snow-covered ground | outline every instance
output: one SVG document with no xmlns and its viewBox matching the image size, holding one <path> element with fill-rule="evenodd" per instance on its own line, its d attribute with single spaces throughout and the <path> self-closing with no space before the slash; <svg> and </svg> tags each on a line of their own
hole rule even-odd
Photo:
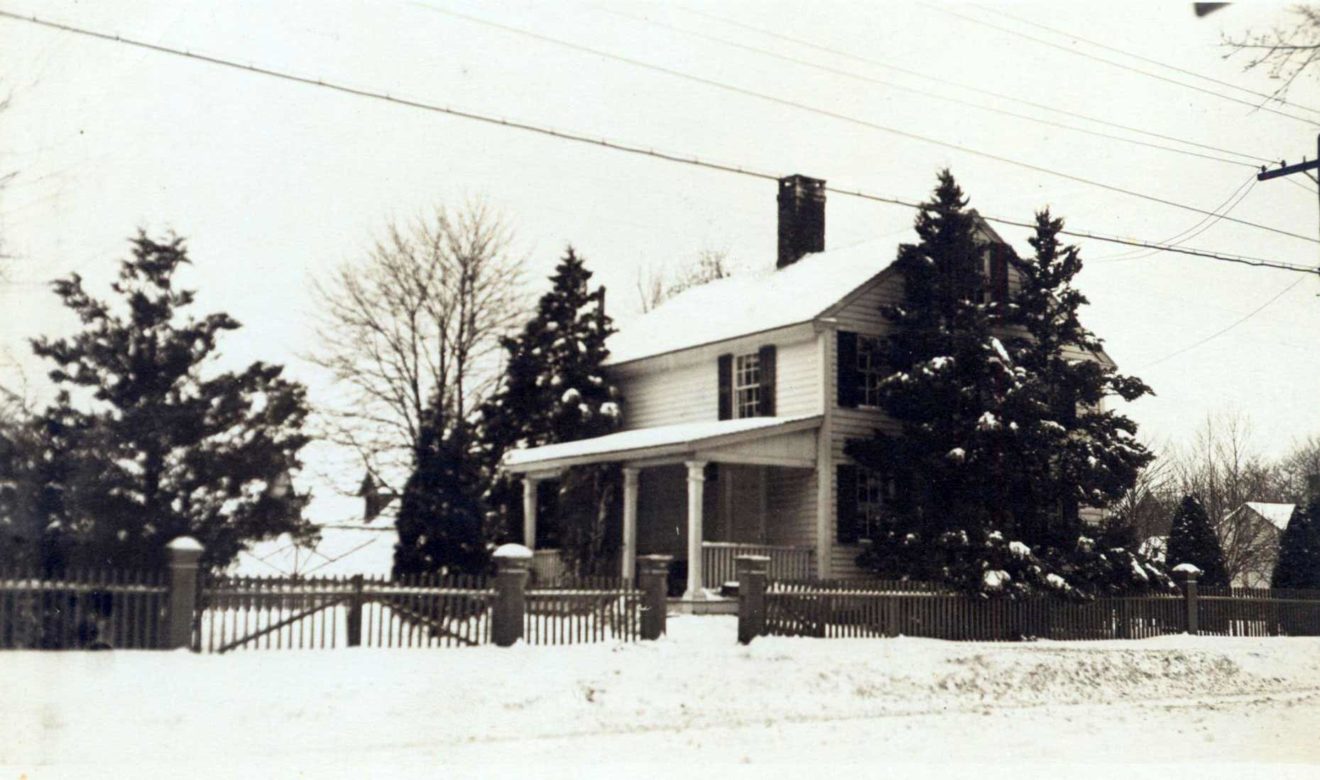
<svg viewBox="0 0 1320 780">
<path fill-rule="evenodd" d="M 238 652 L 223 656 L 141 652 L 75 653 L 10 652 L 0 655 L 0 778 L 143 776 L 309 777 L 484 776 L 613 776 L 618 764 L 683 763 L 712 776 L 797 776 L 832 763 L 864 763 L 874 775 L 900 764 L 934 764 L 939 775 L 992 777 L 1100 771 L 1099 762 L 1128 762 L 1120 777 L 1168 776 L 1157 763 L 1204 762 L 1197 775 L 1255 776 L 1236 762 L 1277 763 L 1269 775 L 1320 776 L 1320 749 L 1320 639 L 1170 637 L 1130 642 L 982 644 L 915 639 L 826 640 L 763 638 L 744 648 L 736 644 L 732 617 L 673 617 L 663 642 L 562 647 Z"/>
</svg>

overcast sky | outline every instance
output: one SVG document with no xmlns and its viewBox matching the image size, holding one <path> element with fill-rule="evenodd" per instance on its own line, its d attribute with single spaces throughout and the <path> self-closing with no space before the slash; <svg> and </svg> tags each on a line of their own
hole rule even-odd
<svg viewBox="0 0 1320 780">
<path fill-rule="evenodd" d="M 994 92 L 1221 149 L 1292 161 L 1315 154 L 1320 98 L 1314 77 L 1299 79 L 1288 95 L 1301 122 L 1042 45 L 917 4 L 699 4 L 390 2 L 76 2 L 0 0 L 3 9 L 369 89 L 781 174 L 801 172 L 840 186 L 916 201 L 930 193 L 938 168 L 949 166 L 982 213 L 1024 220 L 1046 205 L 1078 229 L 1161 241 L 1199 224 L 1202 215 L 1026 168 L 657 72 L 440 13 L 446 9 L 1108 185 L 1212 211 L 1254 178 L 1247 166 L 1082 134 L 934 99 L 939 95 L 1165 145 L 1177 145 L 994 98 Z M 0 169 L 18 172 L 0 196 L 0 229 L 13 262 L 8 286 L 0 285 L 0 344 L 8 373 L 43 371 L 27 354 L 26 337 L 74 327 L 44 283 L 75 270 L 102 293 L 137 226 L 187 236 L 194 264 L 183 281 L 200 290 L 198 311 L 227 310 L 246 326 L 222 345 L 226 362 L 283 361 L 322 398 L 325 380 L 296 357 L 316 343 L 310 283 L 362 252 L 386 223 L 479 195 L 500 209 L 515 228 L 538 286 L 571 241 L 610 291 L 611 314 L 624 321 L 638 309 L 634 283 L 639 267 L 686 263 L 704 249 L 726 250 L 743 269 L 765 269 L 775 262 L 774 183 L 648 159 L 336 93 L 0 19 L 0 73 L 13 105 L 0 118 Z M 1125 248 L 1080 240 L 1088 265 L 1079 283 L 1092 302 L 1084 317 L 1123 369 L 1145 378 L 1159 394 L 1129 408 L 1149 441 L 1183 441 L 1211 413 L 1234 409 L 1250 416 L 1261 452 L 1281 455 L 1297 437 L 1320 432 L 1320 280 L 1171 254 L 1114 260 Z M 1275 84 L 1222 55 L 1221 34 L 1288 20 L 1281 5 L 1235 5 L 1199 20 L 1187 4 L 1052 4 L 943 8 L 1066 45 L 1070 40 L 1005 17 L 998 10 L 1254 90 L 1271 91 Z M 1301 178 L 1256 183 L 1231 216 L 1310 237 L 1318 235 L 1316 187 Z M 826 246 L 911 237 L 912 210 L 831 195 Z M 1320 250 L 1313 242 L 1219 220 L 1188 246 L 1315 266 Z M 940 84 L 698 15 L 694 9 L 941 79 Z M 1239 98 L 1252 96 L 1077 42 L 1074 49 Z M 677 31 L 693 31 L 833 69 L 829 72 Z M 1253 312 L 1293 283 L 1277 300 L 1220 336 L 1180 352 Z M 1024 231 L 999 229 L 1025 255 Z M 1200 147 L 1178 147 L 1218 158 L 1243 159 Z"/>
</svg>

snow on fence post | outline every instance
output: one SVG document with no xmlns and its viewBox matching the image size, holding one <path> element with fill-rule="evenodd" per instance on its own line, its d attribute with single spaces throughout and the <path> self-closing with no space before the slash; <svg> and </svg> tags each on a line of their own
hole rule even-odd
<svg viewBox="0 0 1320 780">
<path fill-rule="evenodd" d="M 500 647 L 509 647 L 524 637 L 525 603 L 525 590 L 534 554 L 528 547 L 516 544 L 504 544 L 495 550 L 493 557 L 496 566 L 495 585 L 496 596 L 492 615 L 491 636 L 493 643 Z"/>
<path fill-rule="evenodd" d="M 644 593 L 641 614 L 641 640 L 656 640 L 666 633 L 668 582 L 669 568 L 674 556 L 666 555 L 645 555 L 636 557 L 639 589 Z"/>
<path fill-rule="evenodd" d="M 363 608 L 364 604 L 364 577 L 360 574 L 352 575 L 351 582 L 352 593 L 350 597 L 346 619 L 346 642 L 349 647 L 361 646 Z"/>
<path fill-rule="evenodd" d="M 756 637 L 765 634 L 766 622 L 766 591 L 768 571 L 770 560 L 769 556 L 757 555 L 746 555 L 735 558 L 735 568 L 738 584 L 739 605 L 738 610 L 738 641 L 742 644 L 748 644 Z"/>
<path fill-rule="evenodd" d="M 1173 571 L 1176 579 L 1180 582 L 1183 593 L 1186 611 L 1186 630 L 1188 634 L 1194 635 L 1199 632 L 1198 577 L 1201 572 L 1199 568 L 1189 563 L 1183 563 L 1174 567 Z"/>
<path fill-rule="evenodd" d="M 163 639 L 162 649 L 191 648 L 194 615 L 197 605 L 198 564 L 204 547 L 193 537 L 183 536 L 174 539 L 166 546 L 169 566 L 168 616 L 167 631 L 163 637 L 158 636 L 158 643 Z"/>
</svg>

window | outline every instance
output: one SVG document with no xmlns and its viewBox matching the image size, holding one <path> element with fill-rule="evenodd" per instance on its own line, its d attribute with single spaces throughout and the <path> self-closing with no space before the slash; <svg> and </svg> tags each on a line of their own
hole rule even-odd
<svg viewBox="0 0 1320 780">
<path fill-rule="evenodd" d="M 760 413 L 761 389 L 761 368 L 759 355 L 754 353 L 736 356 L 733 368 L 733 409 L 735 418 L 757 417 Z"/>
<path fill-rule="evenodd" d="M 878 407 L 880 403 L 880 382 L 883 377 L 882 368 L 881 346 L 879 337 L 858 335 L 857 340 L 857 398 L 862 406 Z"/>
<path fill-rule="evenodd" d="M 894 484 L 892 479 L 888 479 L 877 473 L 859 468 L 857 475 L 857 492 L 856 499 L 858 532 L 861 539 L 875 539 L 888 523 L 885 508 L 888 502 L 893 498 Z"/>
</svg>

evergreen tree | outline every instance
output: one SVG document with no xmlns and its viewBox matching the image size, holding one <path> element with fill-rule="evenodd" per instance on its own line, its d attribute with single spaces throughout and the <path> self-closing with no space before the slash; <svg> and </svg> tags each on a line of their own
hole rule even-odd
<svg viewBox="0 0 1320 780">
<path fill-rule="evenodd" d="M 901 246 L 895 265 L 904 282 L 904 300 L 881 311 L 893 325 L 881 352 L 888 373 L 879 386 L 879 406 L 901 427 L 897 435 L 878 431 L 869 439 L 850 441 L 845 451 L 861 465 L 893 480 L 893 498 L 886 503 L 891 526 L 861 559 L 863 564 L 886 575 L 938 580 L 969 590 L 1002 593 L 1042 590 L 1080 595 L 1102 591 L 1173 587 L 1167 575 L 1126 547 L 1103 547 L 1084 535 L 1077 508 L 1083 503 L 1099 507 L 1123 494 L 1150 456 L 1131 438 L 1136 426 L 1123 416 L 1099 410 L 1100 399 L 1112 393 L 1130 399 L 1149 391 L 1137 380 L 1123 377 L 1097 362 L 1071 359 L 1069 350 L 1099 351 L 1101 342 L 1079 324 L 1077 309 L 1087 301 L 1070 284 L 1081 265 L 1075 248 L 1058 246 L 1059 221 L 1038 214 L 1034 259 L 1019 262 L 1021 290 L 1012 300 L 987 302 L 981 268 L 987 245 L 977 237 L 979 219 L 949 172 L 943 171 L 932 199 L 923 205 L 914 225 L 920 242 Z"/>
<path fill-rule="evenodd" d="M 1082 530 L 1078 510 L 1083 505 L 1102 509 L 1123 496 L 1135 483 L 1140 470 L 1153 458 L 1135 438 L 1136 424 L 1124 415 L 1101 407 L 1106 396 L 1116 396 L 1130 402 L 1151 392 L 1148 386 L 1136 378 L 1118 374 L 1113 367 L 1098 360 L 1077 360 L 1077 350 L 1099 356 L 1103 342 L 1081 324 L 1078 312 L 1088 299 L 1071 283 L 1083 266 L 1076 246 L 1062 246 L 1057 238 L 1064 223 L 1045 210 L 1036 215 L 1036 234 L 1029 240 L 1035 251 L 1034 258 L 1017 264 L 1021 280 L 1020 291 L 999 314 L 996 323 L 1007 327 L 1004 345 L 1015 370 L 1015 384 L 1007 395 L 1006 424 L 1012 434 L 1013 464 L 1009 486 L 1017 535 L 1033 544 L 1071 544 Z"/>
<path fill-rule="evenodd" d="M 1320 589 L 1320 498 L 1312 500 L 1304 510 L 1300 506 L 1295 508 L 1288 525 L 1280 537 L 1278 557 L 1271 584 L 1275 588 L 1304 589 Z"/>
<path fill-rule="evenodd" d="M 570 246 L 551 277 L 551 290 L 541 297 L 535 315 L 517 336 L 503 339 L 508 361 L 502 386 L 481 409 L 481 440 L 492 465 L 514 447 L 531 447 L 605 435 L 617 430 L 620 422 L 619 391 L 607 379 L 601 366 L 609 353 L 604 342 L 614 330 L 604 310 L 604 288 L 590 289 L 591 273 Z M 603 526 L 616 490 L 617 469 L 603 466 L 572 469 L 560 485 L 561 495 L 573 494 L 574 499 L 546 503 L 554 522 L 538 524 L 539 533 L 558 537 L 545 540 L 560 543 L 578 568 L 590 568 L 591 561 L 603 558 L 610 539 Z M 512 479 L 496 478 L 489 497 L 492 508 L 506 520 L 506 534 L 514 538 L 521 523 L 521 489 Z M 590 500 L 582 500 L 584 489 Z"/>
<path fill-rule="evenodd" d="M 202 371 L 215 356 L 219 336 L 241 326 L 223 312 L 180 322 L 180 312 L 194 302 L 194 291 L 175 288 L 174 272 L 189 262 L 182 238 L 158 243 L 141 234 L 133 241 L 133 258 L 122 262 L 113 290 L 124 300 L 121 310 L 88 295 L 78 274 L 54 283 L 55 292 L 82 323 L 82 331 L 67 339 L 34 339 L 34 353 L 56 363 L 49 376 L 59 390 L 55 402 L 34 421 L 44 449 L 34 483 L 42 487 L 24 503 L 41 522 L 48 565 L 155 567 L 164 563 L 164 545 L 177 536 L 192 535 L 205 546 L 203 565 L 226 566 L 247 542 L 289 533 L 307 538 L 314 529 L 300 516 L 307 499 L 290 482 L 300 465 L 298 454 L 308 439 L 301 431 L 307 412 L 304 387 L 282 377 L 283 367 L 257 362 L 240 371 L 203 376 Z"/>
<path fill-rule="evenodd" d="M 1201 570 L 1199 580 L 1202 585 L 1225 587 L 1229 585 L 1220 542 L 1212 528 L 1208 517 L 1200 501 L 1194 495 L 1187 495 L 1183 499 L 1171 522 L 1171 528 L 1167 545 L 1166 562 L 1171 568 L 1188 562 Z"/>
<path fill-rule="evenodd" d="M 414 455 L 415 467 L 405 486 L 396 522 L 399 540 L 396 546 L 393 569 L 394 575 L 442 572 L 482 573 L 489 566 L 489 555 L 483 525 L 484 507 L 481 495 L 486 486 L 486 474 L 475 453 L 471 423 L 445 414 L 440 403 L 433 400 Z"/>
</svg>

